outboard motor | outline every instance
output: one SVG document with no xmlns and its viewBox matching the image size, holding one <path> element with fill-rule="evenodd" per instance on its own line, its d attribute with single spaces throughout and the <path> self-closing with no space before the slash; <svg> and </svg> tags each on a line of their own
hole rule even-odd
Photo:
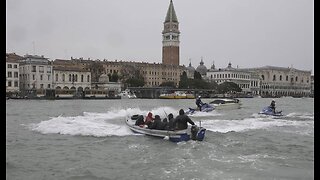
<svg viewBox="0 0 320 180">
<path fill-rule="evenodd" d="M 191 139 L 193 140 L 197 140 L 197 136 L 199 128 L 197 125 L 192 125 L 191 130 Z"/>
</svg>

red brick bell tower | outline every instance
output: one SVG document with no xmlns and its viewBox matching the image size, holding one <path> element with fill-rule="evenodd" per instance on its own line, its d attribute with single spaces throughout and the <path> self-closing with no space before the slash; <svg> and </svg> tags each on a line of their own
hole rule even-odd
<svg viewBox="0 0 320 180">
<path fill-rule="evenodd" d="M 179 65 L 179 43 L 180 45 L 179 36 L 180 32 L 179 29 L 179 24 L 174 8 L 172 0 L 170 0 L 170 4 L 167 12 L 164 24 L 164 28 L 162 32 L 163 39 L 162 42 L 163 45 L 162 50 L 162 62 L 163 64 L 172 65 Z"/>
</svg>

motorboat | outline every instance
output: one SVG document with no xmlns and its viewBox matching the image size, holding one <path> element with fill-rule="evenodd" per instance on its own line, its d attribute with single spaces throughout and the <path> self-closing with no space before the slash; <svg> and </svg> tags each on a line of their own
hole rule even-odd
<svg viewBox="0 0 320 180">
<path fill-rule="evenodd" d="M 160 94 L 159 98 L 162 99 L 194 99 L 195 97 L 194 95 L 190 93 L 186 93 L 182 91 L 176 91 L 172 93 L 164 93 Z"/>
<path fill-rule="evenodd" d="M 275 116 L 283 116 L 282 111 L 278 111 L 274 112 L 273 111 L 270 107 L 271 106 L 269 106 L 264 108 L 257 114 L 261 114 Z"/>
<path fill-rule="evenodd" d="M 200 126 L 200 127 L 195 125 L 191 126 L 188 126 L 188 128 L 184 130 L 166 130 L 148 129 L 147 126 L 142 126 L 135 125 L 136 121 L 140 115 L 134 115 L 126 118 L 126 123 L 127 125 L 133 132 L 161 138 L 168 138 L 170 141 L 175 142 L 188 141 L 190 140 L 203 141 L 205 134 L 206 129 Z"/>
<path fill-rule="evenodd" d="M 241 103 L 240 102 L 238 99 L 234 98 L 225 98 L 223 99 L 216 99 L 210 102 L 209 104 L 213 105 L 215 108 L 216 109 L 235 109 L 240 108 Z"/>
<path fill-rule="evenodd" d="M 214 106 L 206 103 L 204 103 L 201 108 L 201 111 L 200 110 L 199 108 L 190 108 L 190 106 L 188 110 L 185 110 L 185 113 L 188 114 L 193 114 L 197 112 L 208 112 L 212 111 L 216 108 Z"/>
<path fill-rule="evenodd" d="M 121 99 L 134 99 L 138 97 L 132 92 L 128 89 L 125 90 L 120 92 L 120 93 L 117 95 L 121 97 Z"/>
</svg>

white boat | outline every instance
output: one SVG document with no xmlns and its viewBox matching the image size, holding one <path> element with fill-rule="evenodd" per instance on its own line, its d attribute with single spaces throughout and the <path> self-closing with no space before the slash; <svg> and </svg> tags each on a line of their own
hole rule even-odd
<svg viewBox="0 0 320 180">
<path fill-rule="evenodd" d="M 241 103 L 240 102 L 238 99 L 226 98 L 222 99 L 216 99 L 209 103 L 210 104 L 214 106 L 216 110 L 217 109 L 236 109 L 240 108 Z"/>
<path fill-rule="evenodd" d="M 120 92 L 120 93 L 117 95 L 121 97 L 121 99 L 134 99 L 138 97 L 132 92 L 128 89 L 125 90 Z"/>
<path fill-rule="evenodd" d="M 196 97 L 193 94 L 184 92 L 182 91 L 176 91 L 172 93 L 166 93 L 160 94 L 159 98 L 162 99 L 193 99 Z"/>
<path fill-rule="evenodd" d="M 137 125 L 135 125 L 136 121 L 137 120 L 139 115 L 133 115 L 131 118 L 129 117 L 126 118 L 126 123 L 128 126 L 133 132 L 162 138 L 168 138 L 170 141 L 175 142 L 187 141 L 192 140 L 203 141 L 205 134 L 206 129 L 205 128 L 196 126 L 197 125 L 192 126 L 188 126 L 188 128 L 184 130 L 173 130 L 175 131 L 169 130 L 163 130 L 149 129 L 145 126 L 141 127 Z"/>
</svg>

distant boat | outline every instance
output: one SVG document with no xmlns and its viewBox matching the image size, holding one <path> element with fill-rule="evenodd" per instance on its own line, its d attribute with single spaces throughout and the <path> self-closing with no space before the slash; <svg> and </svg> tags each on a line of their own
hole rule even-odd
<svg viewBox="0 0 320 180">
<path fill-rule="evenodd" d="M 241 103 L 240 102 L 238 99 L 229 98 L 225 98 L 223 99 L 217 99 L 209 103 L 210 104 L 212 104 L 215 108 L 216 109 L 233 109 L 240 108 Z"/>
<path fill-rule="evenodd" d="M 176 91 L 172 93 L 166 93 L 160 94 L 159 98 L 162 99 L 193 99 L 196 97 L 193 94 L 187 93 L 180 91 Z"/>
<path fill-rule="evenodd" d="M 135 94 L 128 89 L 125 90 L 120 92 L 120 93 L 117 95 L 121 97 L 121 99 L 136 99 L 137 97 Z"/>
</svg>

